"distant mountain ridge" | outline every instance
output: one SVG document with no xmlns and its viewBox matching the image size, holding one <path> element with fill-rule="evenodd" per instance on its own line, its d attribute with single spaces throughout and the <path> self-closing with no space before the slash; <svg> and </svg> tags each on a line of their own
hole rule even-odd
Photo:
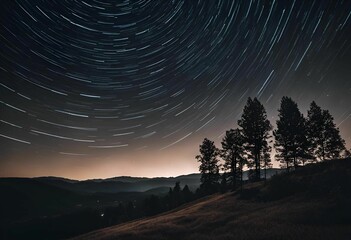
<svg viewBox="0 0 351 240">
<path fill-rule="evenodd" d="M 20 178 L 24 181 L 26 179 L 36 181 L 70 191 L 84 193 L 109 193 L 132 192 L 141 192 L 152 191 L 152 189 L 158 189 L 157 192 L 161 189 L 167 189 L 174 186 L 176 182 L 180 182 L 181 186 L 188 185 L 191 190 L 194 191 L 200 186 L 200 182 L 201 174 L 193 173 L 192 174 L 182 175 L 175 177 L 155 177 L 153 178 L 141 177 L 121 176 L 102 179 L 75 180 L 66 178 L 49 176 L 30 178 Z M 282 169 L 267 169 L 267 178 L 282 171 Z M 248 171 L 244 171 L 243 179 L 247 180 Z M 0 181 L 4 179 L 10 180 L 18 178 L 0 178 Z"/>
<path fill-rule="evenodd" d="M 127 192 L 143 192 L 148 191 L 155 188 L 166 188 L 173 187 L 178 180 L 182 186 L 187 185 L 194 190 L 200 185 L 200 174 L 190 174 L 176 177 L 158 177 L 154 178 L 138 177 L 133 177 L 125 176 L 102 179 L 74 180 L 62 178 L 50 177 L 44 177 L 32 178 L 35 180 L 51 185 L 72 191 L 79 192 L 93 193 L 100 192 L 110 193 Z"/>
</svg>

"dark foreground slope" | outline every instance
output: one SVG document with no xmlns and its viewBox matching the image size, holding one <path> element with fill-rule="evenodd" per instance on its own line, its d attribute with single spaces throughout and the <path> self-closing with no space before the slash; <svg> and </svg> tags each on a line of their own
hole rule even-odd
<svg viewBox="0 0 351 240">
<path fill-rule="evenodd" d="M 258 183 L 246 185 L 242 193 L 237 192 L 210 196 L 184 206 L 176 210 L 164 214 L 103 229 L 80 236 L 74 239 L 118 239 L 122 240 L 137 239 L 250 239 L 351 239 L 351 160 L 336 160 L 324 163 L 310 165 L 288 174 L 284 174 L 274 177 L 267 183 Z"/>
<path fill-rule="evenodd" d="M 154 189 L 144 192 L 90 193 L 78 192 L 65 189 L 56 186 L 36 179 L 20 178 L 0 178 L 0 239 L 61 239 L 79 235 L 97 229 L 111 225 L 110 221 L 101 217 L 102 213 L 109 213 L 124 209 L 121 205 L 126 206 L 128 202 L 142 203 L 145 198 L 149 197 L 153 194 L 163 194 L 168 191 L 168 188 Z M 122 222 L 125 216 L 122 216 L 113 223 Z"/>
</svg>

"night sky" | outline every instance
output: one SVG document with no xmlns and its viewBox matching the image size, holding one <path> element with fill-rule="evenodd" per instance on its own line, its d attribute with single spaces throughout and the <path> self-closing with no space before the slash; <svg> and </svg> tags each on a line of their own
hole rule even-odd
<svg viewBox="0 0 351 240">
<path fill-rule="evenodd" d="M 79 179 L 105 177 L 121 175 L 144 176 L 174 176 L 198 171 L 198 164 L 194 157 L 203 138 L 208 137 L 214 140 L 218 146 L 226 129 L 237 127 L 237 121 L 248 97 L 257 97 L 265 106 L 270 120 L 274 125 L 281 97 L 287 95 L 295 99 L 304 115 L 312 99 L 332 113 L 344 139 L 350 148 L 351 139 L 351 1 L 253 0 L 141 0 L 137 1 L 89 0 L 6 0 L 1 3 L 0 16 L 0 42 L 0 176 L 34 176 L 53 175 Z"/>
</svg>

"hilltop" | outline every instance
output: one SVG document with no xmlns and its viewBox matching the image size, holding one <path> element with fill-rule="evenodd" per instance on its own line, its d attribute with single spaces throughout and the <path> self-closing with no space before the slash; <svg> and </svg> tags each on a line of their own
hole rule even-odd
<svg viewBox="0 0 351 240">
<path fill-rule="evenodd" d="M 277 175 L 265 183 L 261 182 L 246 185 L 242 192 L 237 191 L 224 194 L 215 194 L 184 205 L 172 211 L 152 217 L 126 223 L 99 230 L 74 238 L 76 240 L 82 239 L 99 240 L 118 239 L 122 240 L 137 239 L 257 239 L 348 239 L 351 234 L 351 159 L 345 160 L 335 160 L 302 167 L 293 172 Z"/>
</svg>

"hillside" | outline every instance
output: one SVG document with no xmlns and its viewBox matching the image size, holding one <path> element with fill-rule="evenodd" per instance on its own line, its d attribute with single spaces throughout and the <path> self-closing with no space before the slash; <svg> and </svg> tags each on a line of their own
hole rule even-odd
<svg viewBox="0 0 351 240">
<path fill-rule="evenodd" d="M 142 203 L 145 198 L 153 194 L 160 195 L 164 194 L 170 189 L 166 187 L 155 188 L 144 192 L 95 192 L 73 191 L 60 186 L 64 184 L 75 184 L 77 181 L 54 178 L 45 178 L 40 179 L 36 178 L 0 178 L 0 190 L 1 194 L 0 203 L 0 239 L 36 239 L 40 238 L 49 239 L 61 239 L 70 236 L 74 236 L 103 227 L 109 226 L 100 216 L 102 211 L 106 211 L 105 209 L 111 208 L 109 212 L 118 207 L 121 202 L 125 204 L 129 202 Z M 105 190 L 101 187 L 101 191 Z M 52 184 L 54 182 L 59 184 Z"/>
<path fill-rule="evenodd" d="M 175 210 L 153 217 L 130 222 L 99 230 L 83 235 L 74 239 L 106 240 L 111 239 L 127 240 L 132 239 L 245 239 L 350 239 L 351 233 L 351 159 L 330 161 L 323 163 L 309 165 L 293 172 L 276 176 L 266 183 L 255 183 L 246 185 L 242 193 L 236 192 L 213 195 L 183 206 Z"/>
<path fill-rule="evenodd" d="M 0 190 L 3 194 L 0 200 L 0 208 L 1 212 L 0 221 L 18 221 L 35 217 L 45 217 L 56 214 L 60 214 L 85 207 L 94 207 L 104 205 L 110 205 L 116 202 L 125 201 L 133 201 L 137 199 L 142 199 L 152 194 L 161 194 L 167 192 L 169 188 L 157 188 L 142 192 L 121 192 L 117 191 L 117 193 L 103 192 L 103 187 L 100 192 L 93 193 L 81 191 L 75 191 L 69 190 L 61 186 L 62 180 L 49 180 L 52 181 L 60 181 L 60 184 L 53 184 L 49 182 L 36 179 L 20 178 L 0 178 Z"/>
</svg>

